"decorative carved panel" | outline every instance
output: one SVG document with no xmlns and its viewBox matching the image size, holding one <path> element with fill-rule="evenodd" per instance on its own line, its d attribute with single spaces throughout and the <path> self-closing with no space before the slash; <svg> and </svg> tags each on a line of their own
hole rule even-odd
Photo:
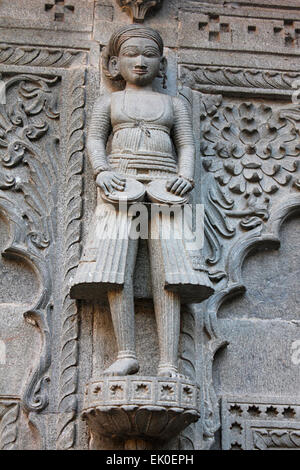
<svg viewBox="0 0 300 470">
<path fill-rule="evenodd" d="M 235 2 L 179 0 L 160 1 L 60 0 L 0 0 L 1 43 L 0 48 L 0 99 L 7 102 L 0 104 L 0 222 L 7 222 L 1 276 L 18 267 L 16 273 L 5 278 L 23 282 L 13 305 L 5 305 L 13 290 L 7 291 L 0 306 L 0 323 L 5 325 L 0 334 L 0 377 L 11 377 L 13 353 L 18 366 L 6 394 L 1 382 L 0 401 L 0 449 L 21 449 L 27 446 L 24 427 L 28 425 L 28 439 L 35 448 L 79 449 L 89 447 L 86 424 L 78 420 L 83 407 L 84 383 L 88 381 L 90 372 L 102 370 L 115 350 L 110 320 L 103 304 L 77 303 L 69 298 L 69 290 L 81 253 L 81 244 L 88 231 L 95 200 L 95 187 L 85 153 L 85 133 L 91 107 L 99 87 L 100 56 L 113 30 L 131 21 L 154 25 L 162 34 L 168 61 L 166 93 L 184 96 L 191 107 L 198 155 L 193 202 L 205 205 L 204 249 L 191 257 L 194 270 L 208 273 L 216 293 L 206 302 L 182 306 L 179 360 L 180 372 L 199 384 L 200 419 L 186 428 L 170 445 L 175 449 L 207 449 L 218 444 L 214 433 L 221 432 L 223 449 L 298 449 L 300 444 L 300 405 L 295 397 L 249 396 L 217 387 L 217 377 L 221 361 L 215 361 L 216 355 L 236 340 L 234 334 L 224 330 L 218 316 L 220 308 L 227 300 L 243 294 L 248 289 L 243 274 L 243 262 L 250 252 L 260 249 L 279 250 L 281 241 L 281 227 L 287 218 L 294 218 L 300 211 L 300 184 L 299 167 L 300 145 L 300 71 L 298 58 L 300 51 L 300 8 L 298 0 L 240 0 Z M 142 358 L 142 382 L 138 391 L 147 400 L 146 380 L 159 360 L 157 342 L 143 342 L 143 330 L 154 335 L 155 325 L 150 297 L 149 266 L 143 253 L 135 276 L 138 320 L 137 349 Z M 293 312 L 282 313 L 280 320 L 296 325 L 297 304 Z M 94 439 L 90 447 L 108 450 L 113 443 Z M 272 274 L 261 269 L 262 291 Z M 106 77 L 101 77 L 100 89 L 107 91 Z M 14 336 L 9 349 L 7 342 L 9 327 Z M 18 350 L 16 345 L 24 333 L 26 337 Z M 276 316 L 277 335 L 282 326 Z M 271 318 L 260 318 L 272 327 Z M 235 322 L 234 312 L 230 312 L 230 321 Z M 223 394 L 221 416 L 219 406 Z M 29 294 L 22 297 L 25 287 Z"/>
<path fill-rule="evenodd" d="M 7 258 L 24 259 L 32 265 L 37 274 L 41 286 L 37 302 L 24 312 L 24 317 L 33 327 L 38 329 L 42 339 L 42 349 L 38 354 L 21 399 L 22 406 L 44 439 L 45 423 L 40 412 L 58 408 L 57 443 L 58 448 L 69 448 L 75 445 L 78 371 L 78 324 L 76 303 L 69 298 L 68 282 L 80 256 L 80 247 L 82 207 L 83 131 L 84 126 L 85 82 L 84 60 L 87 54 L 78 50 L 15 47 L 11 45 L 1 46 L 0 59 L 2 70 L 1 80 L 5 83 L 6 104 L 2 104 L 0 111 L 1 187 L 0 201 L 1 211 L 9 222 L 12 235 L 9 245 L 2 254 Z M 52 362 L 53 351 L 60 351 L 58 356 L 59 367 Z M 52 394 L 53 387 L 57 388 L 59 396 L 57 405 Z M 67 70 L 72 65 L 72 72 Z"/>
<path fill-rule="evenodd" d="M 222 449 L 227 450 L 276 450 L 299 449 L 300 445 L 300 428 L 299 417 L 300 405 L 293 403 L 290 398 L 282 399 L 269 397 L 263 398 L 243 397 L 242 399 L 237 397 L 224 397 L 222 403 Z"/>
<path fill-rule="evenodd" d="M 214 441 L 214 434 L 223 423 L 218 422 L 218 400 L 215 393 L 212 375 L 212 366 L 216 352 L 228 343 L 220 331 L 217 316 L 219 308 L 226 299 L 242 294 L 246 288 L 242 279 L 242 264 L 248 253 L 256 247 L 279 248 L 279 229 L 286 217 L 299 211 L 300 204 L 299 185 L 299 104 L 292 102 L 295 83 L 299 78 L 299 72 L 282 72 L 278 70 L 263 70 L 221 66 L 217 67 L 184 63 L 185 58 L 179 68 L 181 82 L 194 90 L 194 114 L 199 123 L 195 130 L 199 145 L 202 164 L 199 181 L 202 188 L 201 197 L 205 207 L 205 245 L 203 256 L 194 259 L 194 268 L 206 266 L 215 282 L 216 293 L 205 303 L 196 307 L 203 315 L 203 335 L 195 340 L 200 350 L 202 368 L 205 372 L 201 376 L 203 391 L 202 429 L 196 425 L 196 433 L 202 440 L 204 448 L 208 448 Z"/>
<path fill-rule="evenodd" d="M 0 450 L 18 450 L 18 425 L 20 410 L 20 405 L 18 401 L 14 398 L 7 398 L 5 399 L 0 399 Z"/>
</svg>

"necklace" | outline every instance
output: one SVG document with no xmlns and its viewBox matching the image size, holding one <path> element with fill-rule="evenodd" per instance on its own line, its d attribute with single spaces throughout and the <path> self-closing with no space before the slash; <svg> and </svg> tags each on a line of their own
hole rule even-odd
<svg viewBox="0 0 300 470">
<path fill-rule="evenodd" d="M 157 92 L 156 96 L 159 98 L 160 104 L 159 109 L 159 113 L 155 116 L 149 119 L 144 118 L 143 116 L 131 115 L 130 112 L 128 104 L 126 107 L 126 100 L 128 93 L 126 89 L 123 94 L 122 107 L 122 111 L 126 117 L 136 122 L 154 122 L 160 119 L 163 115 L 165 111 L 165 108 L 163 100 L 161 96 Z M 148 93 L 149 96 L 152 93 Z M 145 94 L 147 93 L 146 91 Z"/>
</svg>

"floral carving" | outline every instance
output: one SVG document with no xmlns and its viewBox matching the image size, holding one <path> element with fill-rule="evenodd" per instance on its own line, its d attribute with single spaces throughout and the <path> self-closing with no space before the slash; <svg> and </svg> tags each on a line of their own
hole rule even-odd
<svg viewBox="0 0 300 470">
<path fill-rule="evenodd" d="M 124 393 L 123 387 L 117 384 L 110 386 L 111 394 L 114 398 L 122 398 Z"/>
<path fill-rule="evenodd" d="M 258 197 L 264 194 L 272 194 L 278 191 L 281 186 L 285 186 L 295 181 L 295 175 L 299 164 L 300 146 L 298 138 L 298 133 L 295 127 L 289 120 L 274 113 L 270 106 L 262 105 L 255 105 L 251 103 L 244 103 L 240 105 L 228 105 L 205 126 L 203 133 L 202 153 L 206 157 L 219 157 L 206 163 L 206 168 L 214 173 L 216 179 L 221 186 L 227 186 L 232 193 L 248 196 L 253 195 Z"/>
<path fill-rule="evenodd" d="M 290 407 L 285 407 L 282 413 L 282 414 L 285 418 L 289 418 L 291 419 L 295 417 L 296 413 L 294 409 Z"/>
<path fill-rule="evenodd" d="M 278 412 L 276 408 L 271 405 L 272 406 L 267 407 L 266 411 L 266 415 L 268 416 L 275 417 L 278 415 Z"/>
<path fill-rule="evenodd" d="M 251 230 L 261 225 L 269 219 L 270 198 L 283 187 L 291 187 L 299 191 L 299 158 L 300 154 L 299 131 L 296 123 L 299 119 L 299 110 L 292 108 L 275 112 L 269 105 L 245 102 L 239 105 L 234 104 L 222 106 L 220 101 L 215 101 L 215 105 L 211 112 L 201 113 L 202 125 L 201 147 L 204 169 L 213 175 L 220 194 L 216 199 L 205 201 L 211 209 L 206 217 L 213 216 L 216 212 L 216 208 L 222 198 L 227 200 L 227 204 L 221 210 L 223 217 L 240 219 L 240 227 L 245 230 Z M 212 252 L 219 259 L 217 246 L 213 241 L 212 233 L 206 234 Z M 215 187 L 212 180 L 209 188 Z M 242 204 L 237 207 L 238 199 Z M 206 224 L 207 232 L 210 224 Z"/>
<path fill-rule="evenodd" d="M 296 430 L 276 429 L 253 429 L 253 435 L 254 445 L 256 449 L 263 450 L 274 448 L 300 448 L 300 432 Z"/>
<path fill-rule="evenodd" d="M 237 397 L 228 397 L 223 399 L 222 412 L 222 449 L 226 450 L 231 449 L 238 444 L 241 450 L 259 450 L 294 448 L 300 448 L 300 426 L 295 416 L 298 416 L 300 405 L 296 404 L 290 405 L 277 397 L 273 397 L 271 402 L 269 402 L 271 397 L 265 398 L 258 398 L 251 402 L 246 400 L 244 395 L 242 402 L 236 401 Z M 288 414 L 284 412 L 288 410 Z"/>
<path fill-rule="evenodd" d="M 235 404 L 233 405 L 231 405 L 230 410 L 229 408 L 230 413 L 237 416 L 241 416 L 242 414 L 242 410 L 240 406 Z"/>
<path fill-rule="evenodd" d="M 260 408 L 254 405 L 248 407 L 248 414 L 253 417 L 258 417 L 261 413 L 260 409 L 258 409 Z"/>
<path fill-rule="evenodd" d="M 136 390 L 138 396 L 145 397 L 149 394 L 149 388 L 146 384 L 142 383 L 137 385 Z"/>
<path fill-rule="evenodd" d="M 168 400 L 173 399 L 174 392 L 174 388 L 172 386 L 168 385 L 163 385 L 161 389 L 161 399 L 165 399 Z"/>
<path fill-rule="evenodd" d="M 4 403 L 5 404 L 0 404 L 4 409 L 3 413 L 0 413 L 0 450 L 17 450 L 18 427 L 18 423 L 20 411 L 20 407 L 19 403 Z"/>
<path fill-rule="evenodd" d="M 300 76 L 298 72 L 287 72 L 231 67 L 220 67 L 200 65 L 184 64 L 180 68 L 180 77 L 182 82 L 193 89 L 198 91 L 215 92 L 218 90 L 225 92 L 230 90 L 230 95 L 234 94 L 240 96 L 241 91 L 248 91 L 252 94 L 261 94 L 263 89 L 265 94 L 269 93 L 284 96 L 291 93 L 293 89 L 293 84 Z"/>
<path fill-rule="evenodd" d="M 35 67 L 41 66 L 46 67 L 67 68 L 75 63 L 83 63 L 85 60 L 85 53 L 81 51 L 69 49 L 58 49 L 37 47 L 19 46 L 12 44 L 0 44 L 0 64 L 25 65 L 29 65 Z"/>
<path fill-rule="evenodd" d="M 193 390 L 189 387 L 187 386 L 183 388 L 183 393 L 185 400 L 192 400 L 193 396 Z"/>
<path fill-rule="evenodd" d="M 43 287 L 40 298 L 30 311 L 25 312 L 24 315 L 28 322 L 38 327 L 43 337 L 43 346 L 38 367 L 34 370 L 25 391 L 23 398 L 24 406 L 30 411 L 40 411 L 48 405 L 47 385 L 49 381 L 48 372 L 51 362 L 51 320 L 53 307 L 52 290 L 54 263 L 53 241 L 56 236 L 56 218 L 57 194 L 56 187 L 57 177 L 58 139 L 55 134 L 59 113 L 57 109 L 57 94 L 56 85 L 60 82 L 57 76 L 50 78 L 29 74 L 18 74 L 11 77 L 2 77 L 5 82 L 7 105 L 0 105 L 0 162 L 1 166 L 0 179 L 0 206 L 10 221 L 13 234 L 11 243 L 2 254 L 8 256 L 24 258 L 34 265 L 39 273 Z"/>
<path fill-rule="evenodd" d="M 124 10 L 129 12 L 134 22 L 143 22 L 145 18 L 145 16 L 148 10 L 154 7 L 159 6 L 162 2 L 162 0 L 117 0 L 120 7 Z"/>
</svg>

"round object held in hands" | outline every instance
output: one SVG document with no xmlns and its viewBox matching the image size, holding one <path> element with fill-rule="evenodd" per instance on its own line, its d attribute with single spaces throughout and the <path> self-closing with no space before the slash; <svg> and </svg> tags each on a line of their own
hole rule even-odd
<svg viewBox="0 0 300 470">
<path fill-rule="evenodd" d="M 144 185 L 138 181 L 132 178 L 126 178 L 125 189 L 122 191 L 115 190 L 107 195 L 101 189 L 101 195 L 103 199 L 114 204 L 117 204 L 121 202 L 128 203 L 138 202 L 143 200 L 146 190 Z"/>
<path fill-rule="evenodd" d="M 188 193 L 183 196 L 178 196 L 167 190 L 166 185 L 168 180 L 164 179 L 158 179 L 151 182 L 147 185 L 147 194 L 150 201 L 155 203 L 164 204 L 177 204 L 179 205 L 187 203 L 189 199 Z"/>
</svg>

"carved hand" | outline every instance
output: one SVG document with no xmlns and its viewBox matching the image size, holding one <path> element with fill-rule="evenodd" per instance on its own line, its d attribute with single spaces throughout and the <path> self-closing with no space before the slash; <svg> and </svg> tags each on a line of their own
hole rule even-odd
<svg viewBox="0 0 300 470">
<path fill-rule="evenodd" d="M 104 192 L 106 196 L 107 196 L 115 190 L 122 191 L 124 191 L 125 187 L 126 180 L 115 172 L 111 171 L 101 171 L 103 172 L 99 173 L 96 179 L 96 183 Z"/>
<path fill-rule="evenodd" d="M 189 192 L 193 189 L 193 184 L 182 176 L 177 176 L 171 179 L 172 180 L 167 181 L 166 186 L 167 190 L 176 195 L 181 196 Z"/>
</svg>

